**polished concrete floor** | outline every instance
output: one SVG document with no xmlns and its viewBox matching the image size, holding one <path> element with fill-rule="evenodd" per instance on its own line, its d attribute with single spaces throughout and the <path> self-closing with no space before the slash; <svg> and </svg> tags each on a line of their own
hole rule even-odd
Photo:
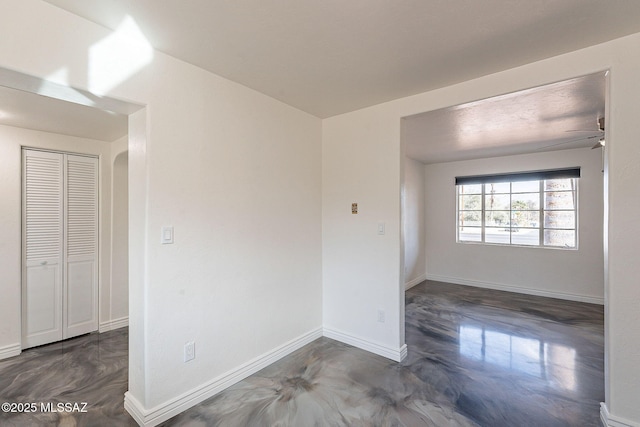
<svg viewBox="0 0 640 427">
<path fill-rule="evenodd" d="M 319 339 L 217 395 L 165 422 L 163 426 L 507 426 L 599 426 L 599 402 L 604 400 L 603 355 L 603 308 L 599 306 L 425 281 L 408 291 L 406 298 L 406 341 L 410 350 L 404 362 L 397 363 L 326 338 Z M 121 330 L 99 335 L 95 334 L 64 342 L 25 351 L 20 357 L 0 361 L 0 402 L 87 402 L 87 413 L 72 412 L 23 414 L 0 413 L 0 426 L 72 425 L 103 426 L 136 425 L 122 408 L 123 393 L 126 389 L 126 330 Z"/>
<path fill-rule="evenodd" d="M 21 355 L 0 361 L 0 403 L 35 404 L 35 407 L 9 408 L 11 412 L 0 411 L 0 426 L 32 427 L 41 426 L 138 426 L 124 409 L 123 404 L 124 393 L 127 389 L 128 365 L 128 335 L 126 327 L 101 334 L 95 333 L 23 351 Z M 58 412 L 58 404 L 62 404 L 62 411 Z"/>
</svg>

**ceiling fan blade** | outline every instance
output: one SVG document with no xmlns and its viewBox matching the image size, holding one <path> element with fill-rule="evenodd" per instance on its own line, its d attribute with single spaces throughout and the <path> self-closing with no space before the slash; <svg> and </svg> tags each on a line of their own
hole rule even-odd
<svg viewBox="0 0 640 427">
<path fill-rule="evenodd" d="M 605 131 L 605 121 L 604 117 L 601 117 L 597 119 L 598 128 L 593 130 L 576 129 L 572 130 L 567 130 L 564 132 L 583 132 L 596 133 L 596 132 L 600 133 L 604 133 Z"/>
<path fill-rule="evenodd" d="M 591 136 L 579 138 L 572 139 L 567 141 L 564 141 L 544 146 L 537 149 L 537 151 L 543 150 L 549 148 L 558 146 L 575 142 L 597 138 L 600 136 L 595 135 L 597 136 Z M 600 143 L 597 144 L 600 145 Z"/>
</svg>

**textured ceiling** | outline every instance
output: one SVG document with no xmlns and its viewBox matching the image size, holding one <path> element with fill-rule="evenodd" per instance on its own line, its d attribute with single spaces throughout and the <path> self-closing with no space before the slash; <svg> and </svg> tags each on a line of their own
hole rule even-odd
<svg viewBox="0 0 640 427">
<path fill-rule="evenodd" d="M 405 118 L 402 122 L 402 132 L 406 155 L 425 163 L 436 163 L 490 157 L 594 146 L 604 134 L 599 128 L 598 119 L 605 117 L 605 90 L 606 76 L 603 72 L 565 81 L 465 104 L 424 113 Z"/>
<path fill-rule="evenodd" d="M 259 91 L 322 118 L 456 83 L 589 46 L 640 31 L 640 0 L 399 0 L 242 0 L 164 0 L 46 0 L 52 4 L 115 30 L 127 16 L 134 20 L 150 43 L 157 49 Z"/>
</svg>

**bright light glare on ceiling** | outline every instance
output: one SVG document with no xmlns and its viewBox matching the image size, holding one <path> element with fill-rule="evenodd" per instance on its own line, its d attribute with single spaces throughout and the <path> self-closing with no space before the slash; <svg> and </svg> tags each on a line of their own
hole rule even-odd
<svg viewBox="0 0 640 427">
<path fill-rule="evenodd" d="M 88 79 L 90 91 L 95 94 L 104 95 L 150 63 L 153 58 L 153 49 L 134 20 L 130 16 L 126 16 L 119 27 L 110 35 L 96 43 L 89 50 L 89 72 Z"/>
</svg>

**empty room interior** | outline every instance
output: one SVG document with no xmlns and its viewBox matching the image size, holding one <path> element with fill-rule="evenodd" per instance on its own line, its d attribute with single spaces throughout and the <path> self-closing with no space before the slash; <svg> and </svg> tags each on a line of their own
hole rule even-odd
<svg viewBox="0 0 640 427">
<path fill-rule="evenodd" d="M 0 0 L 0 171 L 2 178 L 0 265 L 0 425 L 234 426 L 238 425 L 571 426 L 640 427 L 640 267 L 637 257 L 640 163 L 640 3 L 630 0 L 426 2 L 170 2 L 103 0 Z"/>
</svg>

